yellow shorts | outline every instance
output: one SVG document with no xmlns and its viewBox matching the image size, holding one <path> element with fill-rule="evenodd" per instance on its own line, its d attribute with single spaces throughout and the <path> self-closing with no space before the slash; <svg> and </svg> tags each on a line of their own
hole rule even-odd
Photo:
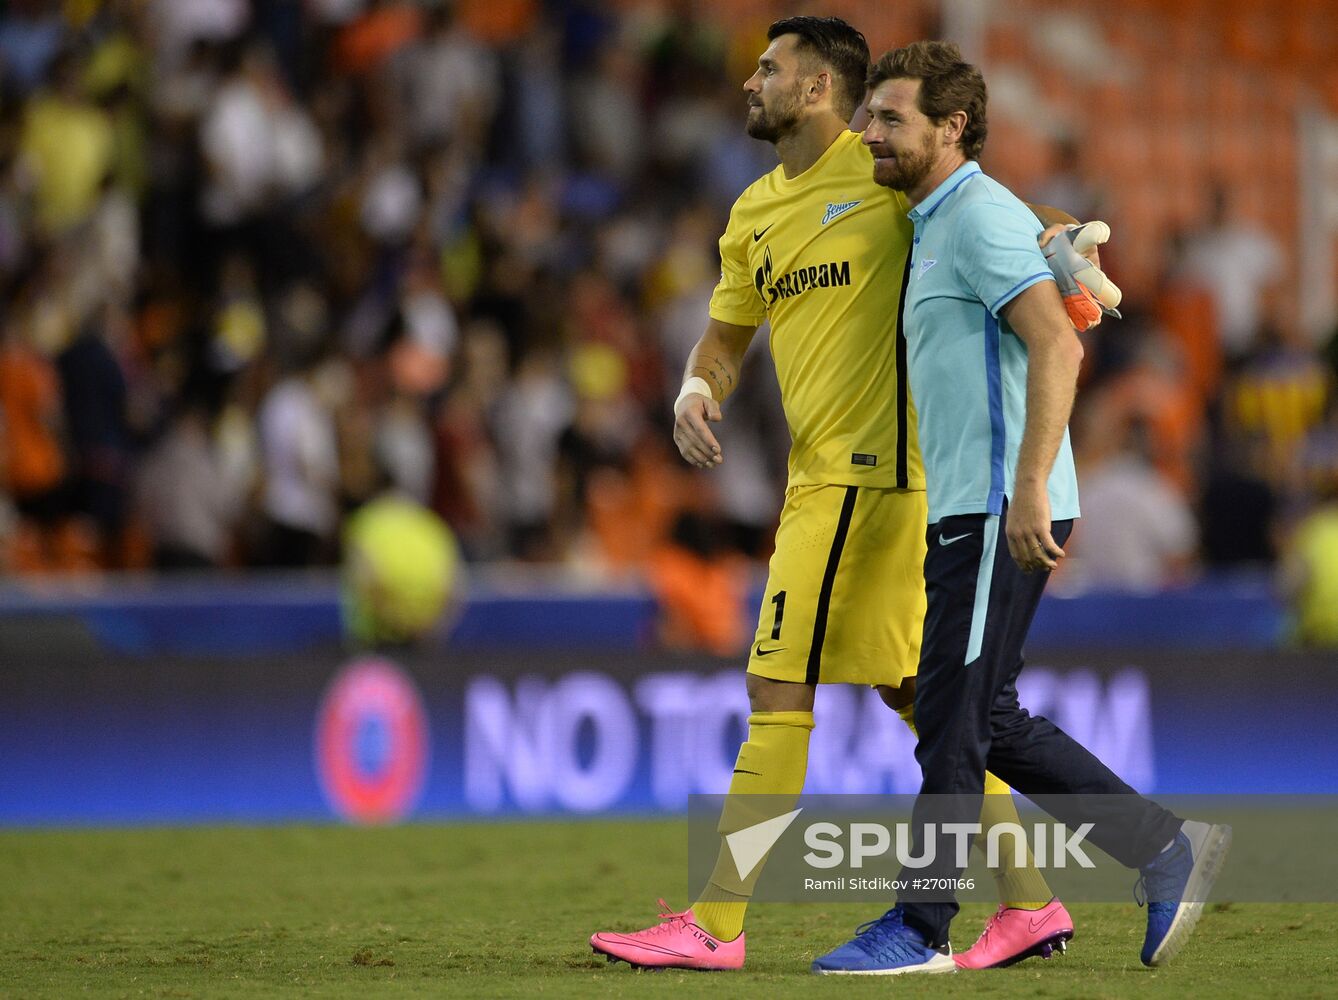
<svg viewBox="0 0 1338 1000">
<path fill-rule="evenodd" d="M 747 672 L 771 679 L 809 683 L 844 683 L 897 686 L 917 670 L 926 600 L 923 574 L 927 513 L 925 492 L 836 485 L 803 485 L 788 488 Z"/>
</svg>

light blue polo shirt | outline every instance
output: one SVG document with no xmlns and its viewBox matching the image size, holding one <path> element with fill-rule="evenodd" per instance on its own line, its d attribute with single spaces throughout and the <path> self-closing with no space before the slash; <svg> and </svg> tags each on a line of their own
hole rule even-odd
<svg viewBox="0 0 1338 1000">
<path fill-rule="evenodd" d="M 974 513 L 1001 514 L 1005 498 L 1011 496 L 1026 413 L 1027 347 L 999 316 L 999 311 L 1028 286 L 1054 278 L 1036 241 L 1042 227 L 1032 212 L 1014 195 L 969 160 L 908 214 L 914 225 L 910 278 L 904 305 L 910 386 L 918 414 L 919 441 L 925 464 L 930 524 L 952 515 Z M 1079 516 L 1077 482 L 1067 429 L 1048 483 L 1053 520 Z"/>
</svg>

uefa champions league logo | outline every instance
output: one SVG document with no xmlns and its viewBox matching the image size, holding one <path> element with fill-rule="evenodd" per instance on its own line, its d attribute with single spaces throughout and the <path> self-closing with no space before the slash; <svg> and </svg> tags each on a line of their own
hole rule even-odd
<svg viewBox="0 0 1338 1000">
<path fill-rule="evenodd" d="M 391 823 L 410 814 L 421 797 L 429 765 L 428 715 L 419 692 L 409 675 L 391 661 L 376 656 L 350 662 L 332 681 L 319 707 L 314 745 L 316 771 L 322 791 L 333 810 L 345 820 L 362 823 Z"/>
</svg>

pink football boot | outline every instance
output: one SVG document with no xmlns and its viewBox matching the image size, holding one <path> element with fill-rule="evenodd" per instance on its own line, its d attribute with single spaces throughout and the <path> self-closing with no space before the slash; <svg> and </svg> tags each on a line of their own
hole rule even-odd
<svg viewBox="0 0 1338 1000">
<path fill-rule="evenodd" d="M 1068 941 L 1074 936 L 1074 926 L 1071 916 L 1056 897 L 1040 910 L 1029 910 L 1000 906 L 987 923 L 982 934 L 971 948 L 953 956 L 958 967 L 964 969 L 978 969 L 1006 967 L 1036 955 L 1048 959 L 1055 951 L 1064 952 Z"/>
<path fill-rule="evenodd" d="M 610 961 L 623 960 L 635 967 L 654 968 L 678 968 L 708 971 L 740 969 L 744 965 L 745 935 L 741 933 L 734 941 L 722 941 L 709 934 L 695 923 L 692 909 L 679 913 L 671 912 L 662 898 L 659 902 L 662 923 L 644 930 L 632 933 L 597 932 L 591 936 L 590 943 L 595 952 L 605 954 Z"/>
</svg>

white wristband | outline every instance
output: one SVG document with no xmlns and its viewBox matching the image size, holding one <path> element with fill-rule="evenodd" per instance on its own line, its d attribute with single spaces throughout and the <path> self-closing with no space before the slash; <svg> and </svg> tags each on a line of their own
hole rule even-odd
<svg viewBox="0 0 1338 1000">
<path fill-rule="evenodd" d="M 679 395 L 675 401 L 673 408 L 675 413 L 686 396 L 693 394 L 699 394 L 713 399 L 713 395 L 706 380 L 698 376 L 692 376 L 685 380 Z"/>
</svg>

